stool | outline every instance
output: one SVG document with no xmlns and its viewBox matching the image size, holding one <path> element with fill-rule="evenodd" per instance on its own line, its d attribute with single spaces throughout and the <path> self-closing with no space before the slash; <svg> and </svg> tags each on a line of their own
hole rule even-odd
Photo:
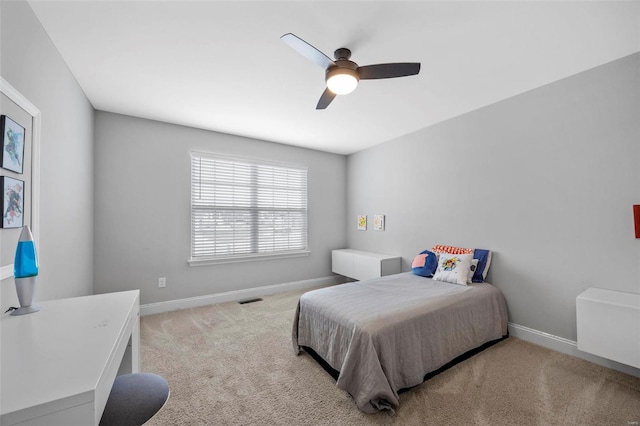
<svg viewBox="0 0 640 426">
<path fill-rule="evenodd" d="M 170 391 L 167 381 L 161 376 L 150 373 L 136 373 L 117 376 L 110 393 L 99 426 L 140 426 L 149 420 L 162 408 L 169 398 Z"/>
</svg>

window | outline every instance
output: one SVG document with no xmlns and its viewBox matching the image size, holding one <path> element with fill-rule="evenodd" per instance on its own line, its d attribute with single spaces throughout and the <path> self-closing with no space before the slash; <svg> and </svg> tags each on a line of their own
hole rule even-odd
<svg viewBox="0 0 640 426">
<path fill-rule="evenodd" d="M 191 166 L 191 264 L 240 261 L 253 258 L 298 256 L 310 254 L 307 250 L 307 168 L 302 166 L 288 165 L 193 152 Z"/>
</svg>

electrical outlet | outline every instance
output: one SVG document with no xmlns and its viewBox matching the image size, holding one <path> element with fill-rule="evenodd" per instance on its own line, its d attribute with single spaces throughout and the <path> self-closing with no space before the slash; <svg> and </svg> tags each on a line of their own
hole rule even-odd
<svg viewBox="0 0 640 426">
<path fill-rule="evenodd" d="M 165 288 L 166 286 L 166 277 L 160 277 L 158 280 L 158 287 L 161 288 Z"/>
</svg>

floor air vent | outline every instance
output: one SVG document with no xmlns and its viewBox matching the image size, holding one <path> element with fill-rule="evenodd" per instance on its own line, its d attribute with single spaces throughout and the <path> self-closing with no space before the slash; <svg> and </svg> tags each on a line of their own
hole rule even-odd
<svg viewBox="0 0 640 426">
<path fill-rule="evenodd" d="M 237 302 L 240 304 L 245 304 L 257 302 L 264 300 L 261 298 L 253 298 L 255 299 L 250 299 Z"/>
</svg>

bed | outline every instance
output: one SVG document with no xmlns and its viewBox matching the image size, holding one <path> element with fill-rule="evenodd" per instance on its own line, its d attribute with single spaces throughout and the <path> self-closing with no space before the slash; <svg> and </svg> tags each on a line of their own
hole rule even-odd
<svg viewBox="0 0 640 426">
<path fill-rule="evenodd" d="M 398 391 L 422 383 L 426 374 L 433 372 L 457 357 L 488 342 L 500 339 L 507 335 L 507 312 L 505 300 L 500 290 L 488 283 L 475 283 L 466 286 L 437 281 L 408 272 L 319 289 L 305 293 L 300 297 L 295 315 L 292 334 L 294 350 L 299 354 L 304 347 L 312 349 L 332 368 L 338 371 L 337 387 L 351 394 L 358 408 L 368 414 L 387 409 L 393 414 L 399 405 Z"/>
</svg>

